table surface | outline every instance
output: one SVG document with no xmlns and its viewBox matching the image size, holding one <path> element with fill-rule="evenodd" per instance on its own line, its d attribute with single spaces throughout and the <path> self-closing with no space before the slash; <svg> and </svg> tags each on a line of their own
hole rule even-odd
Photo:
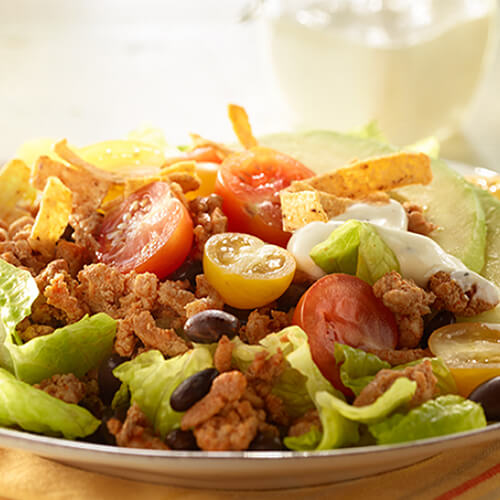
<svg viewBox="0 0 500 500">
<path fill-rule="evenodd" d="M 238 102 L 248 108 L 255 130 L 261 133 L 290 129 L 287 111 L 271 78 L 263 52 L 259 48 L 256 23 L 237 23 L 244 0 L 185 0 L 181 2 L 169 0 L 91 0 L 70 2 L 63 0 L 0 2 L 0 156 L 7 159 L 27 139 L 41 137 L 67 137 L 73 144 L 84 144 L 104 139 L 121 137 L 141 124 L 148 123 L 164 128 L 170 141 L 184 141 L 191 130 L 212 138 L 226 139 L 232 136 L 225 108 L 228 102 Z M 462 134 L 443 145 L 442 156 L 500 170 L 500 100 L 497 96 L 500 80 L 500 50 L 465 120 Z"/>
</svg>

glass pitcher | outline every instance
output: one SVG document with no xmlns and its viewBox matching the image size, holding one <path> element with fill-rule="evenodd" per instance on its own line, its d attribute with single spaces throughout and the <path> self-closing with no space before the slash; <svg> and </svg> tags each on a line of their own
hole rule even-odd
<svg viewBox="0 0 500 500">
<path fill-rule="evenodd" d="M 266 55 L 270 60 L 280 91 L 292 115 L 292 120 L 298 128 L 326 128 L 340 130 L 354 129 L 375 119 L 390 141 L 402 145 L 432 134 L 443 140 L 457 128 L 483 74 L 493 37 L 497 0 L 261 0 L 253 3 L 261 11 L 262 31 Z"/>
</svg>

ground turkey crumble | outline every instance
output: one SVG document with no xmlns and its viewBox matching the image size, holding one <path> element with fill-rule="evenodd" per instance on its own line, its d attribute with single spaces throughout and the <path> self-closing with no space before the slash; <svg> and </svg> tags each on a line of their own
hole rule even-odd
<svg viewBox="0 0 500 500">
<path fill-rule="evenodd" d="M 409 279 L 404 279 L 395 271 L 391 271 L 378 280 L 373 286 L 373 290 L 376 297 L 382 300 L 385 306 L 393 312 L 398 326 L 399 333 L 398 348 L 414 348 L 418 345 L 423 334 L 424 325 L 423 316 L 431 312 L 430 306 L 435 301 L 435 296 L 432 292 L 428 292 L 416 285 L 414 281 Z"/>
</svg>

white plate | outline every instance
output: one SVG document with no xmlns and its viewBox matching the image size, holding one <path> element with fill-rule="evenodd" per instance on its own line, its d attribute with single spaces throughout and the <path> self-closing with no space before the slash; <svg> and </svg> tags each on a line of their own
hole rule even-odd
<svg viewBox="0 0 500 500">
<path fill-rule="evenodd" d="M 91 444 L 47 437 L 0 428 L 0 446 L 26 450 L 41 456 L 84 469 L 126 478 L 186 487 L 228 489 L 279 489 L 327 484 L 371 475 L 405 467 L 431 457 L 441 452 L 490 441 L 500 438 L 500 422 L 483 429 L 397 445 L 375 446 L 316 452 L 194 452 L 143 450 Z"/>
<path fill-rule="evenodd" d="M 29 451 L 41 456 L 84 469 L 127 478 L 187 487 L 227 489 L 247 489 L 251 490 L 292 488 L 325 484 L 362 477 L 405 467 L 431 457 L 441 452 L 490 441 L 500 438 L 500 422 L 483 429 L 397 445 L 363 447 L 317 452 L 185 452 L 129 449 L 47 437 L 14 430 L 0 429 L 0 446 Z M 498 174 L 490 171 L 450 162 L 460 173 L 489 176 Z"/>
</svg>

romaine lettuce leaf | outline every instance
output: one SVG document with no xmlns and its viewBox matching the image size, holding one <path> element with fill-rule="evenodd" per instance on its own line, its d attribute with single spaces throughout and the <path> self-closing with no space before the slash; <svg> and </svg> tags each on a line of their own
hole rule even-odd
<svg viewBox="0 0 500 500">
<path fill-rule="evenodd" d="M 28 384 L 18 380 L 9 372 L 0 367 L 0 426 L 18 426 L 26 430 L 53 436 L 63 436 L 69 439 L 84 437 L 93 433 L 101 423 L 85 409 L 76 405 L 66 403 Z"/>
<path fill-rule="evenodd" d="M 369 426 L 370 433 L 376 438 L 378 444 L 391 444 L 438 436 L 480 428 L 486 426 L 486 420 L 482 407 L 476 403 L 456 395 L 445 395 L 429 401 L 405 414 L 396 414 L 385 420 Z"/>
<path fill-rule="evenodd" d="M 325 379 L 312 359 L 306 333 L 298 327 L 293 326 L 282 330 L 279 335 L 285 340 L 285 344 L 289 343 L 285 348 L 286 354 L 285 358 L 292 368 L 296 370 L 306 378 L 305 386 L 310 398 L 314 403 L 318 411 L 322 426 L 322 436 L 315 450 L 333 449 L 358 443 L 359 438 L 358 427 L 357 423 L 348 420 L 335 408 L 322 402 L 317 398 L 321 393 L 342 401 L 343 395 L 332 386 L 329 381 Z M 300 445 L 300 441 L 294 441 L 296 448 Z M 305 444 L 310 445 L 310 441 Z"/>
<path fill-rule="evenodd" d="M 454 394 L 458 392 L 455 380 L 447 366 L 441 358 L 423 358 L 401 365 L 396 366 L 392 369 L 400 370 L 410 366 L 414 366 L 426 360 L 430 360 L 433 373 L 437 380 L 436 386 L 439 395 Z"/>
<path fill-rule="evenodd" d="M 437 380 L 436 386 L 440 395 L 457 393 L 457 387 L 454 379 L 445 363 L 439 358 L 422 358 L 405 364 L 392 367 L 389 363 L 383 361 L 375 355 L 353 347 L 337 343 L 335 346 L 335 356 L 337 363 L 342 363 L 340 367 L 340 376 L 344 385 L 353 391 L 355 395 L 359 395 L 362 390 L 375 376 L 380 369 L 386 369 L 401 370 L 409 366 L 414 366 L 426 360 L 430 360 L 433 372 Z"/>
<path fill-rule="evenodd" d="M 299 436 L 291 436 L 285 437 L 283 441 L 285 446 L 290 450 L 301 451 L 307 451 L 316 450 L 321 441 L 323 434 L 317 427 L 313 427 L 311 430 Z"/>
<path fill-rule="evenodd" d="M 321 406 L 334 409 L 340 414 L 346 418 L 353 421 L 367 424 L 381 421 L 397 409 L 405 406 L 412 398 L 416 389 L 416 382 L 410 380 L 404 377 L 395 380 L 391 387 L 373 402 L 372 404 L 358 407 L 350 405 L 341 399 L 327 392 L 321 392 L 316 395 L 316 400 Z"/>
<path fill-rule="evenodd" d="M 170 405 L 170 397 L 175 388 L 184 380 L 190 376 L 204 369 L 213 367 L 212 356 L 209 349 L 203 346 L 198 346 L 184 354 L 165 360 L 163 356 L 159 351 L 153 350 L 141 354 L 131 361 L 123 363 L 113 370 L 114 375 L 129 387 L 132 402 L 136 402 L 152 424 L 155 430 L 164 438 L 167 433 L 180 425 L 182 413 L 174 411 Z"/>
<path fill-rule="evenodd" d="M 16 374 L 19 379 L 32 384 L 56 374 L 73 373 L 77 376 L 81 376 L 99 364 L 111 351 L 116 328 L 116 321 L 102 313 L 83 318 L 77 322 L 59 329 L 48 335 L 35 338 L 21 345 L 14 341 L 15 328 L 17 324 L 31 313 L 31 306 L 39 294 L 38 288 L 34 279 L 29 272 L 17 268 L 0 259 L 0 366 Z"/>
<path fill-rule="evenodd" d="M 383 361 L 375 355 L 347 345 L 336 343 L 334 352 L 336 361 L 340 365 L 340 375 L 342 383 L 353 391 L 356 396 L 359 395 L 362 390 L 374 377 L 379 370 L 384 369 L 390 369 L 391 365 L 387 362 Z"/>
<path fill-rule="evenodd" d="M 321 269 L 327 273 L 339 272 L 357 276 L 370 284 L 372 284 L 388 272 L 394 270 L 399 271 L 399 263 L 394 253 L 378 234 L 373 225 L 355 220 L 349 220 L 333 231 L 326 240 L 314 246 L 310 253 L 311 258 Z"/>
<path fill-rule="evenodd" d="M 307 378 L 298 371 L 288 364 L 284 371 L 278 380 L 273 386 L 272 393 L 281 398 L 285 405 L 287 412 L 293 417 L 298 417 L 304 414 L 308 410 L 315 407 L 313 401 L 306 387 Z M 270 356 L 276 353 L 280 349 L 285 357 L 294 350 L 294 346 L 285 335 L 289 330 L 288 328 L 277 333 L 270 334 L 260 341 L 259 345 L 249 345 L 242 342 L 239 338 L 235 337 L 232 341 L 234 345 L 232 356 L 233 364 L 240 370 L 245 371 L 248 367 L 254 358 L 256 353 L 264 350 Z"/>
<path fill-rule="evenodd" d="M 77 322 L 56 330 L 51 334 L 35 338 L 22 345 L 15 345 L 11 343 L 5 343 L 12 359 L 15 373 L 19 379 L 32 384 L 38 382 L 55 374 L 72 373 L 79 377 L 98 365 L 105 357 L 111 353 L 117 322 L 103 312 L 90 317 L 86 316 Z"/>
</svg>

